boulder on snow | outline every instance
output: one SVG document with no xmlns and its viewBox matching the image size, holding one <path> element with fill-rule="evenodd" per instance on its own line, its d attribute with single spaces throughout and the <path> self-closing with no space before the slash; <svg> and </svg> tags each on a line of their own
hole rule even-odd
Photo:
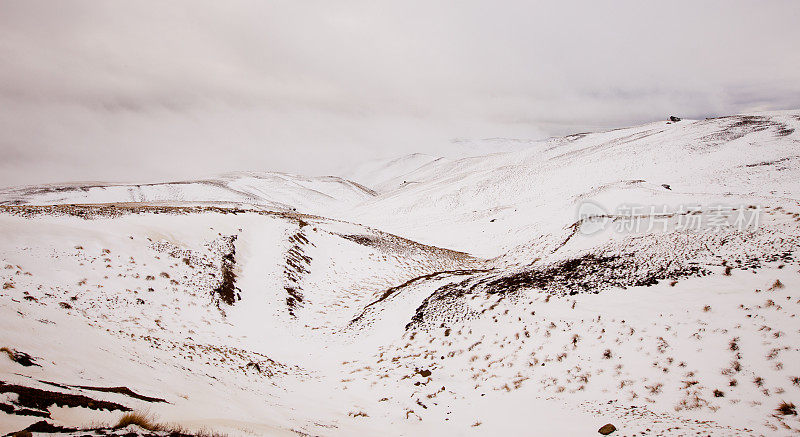
<svg viewBox="0 0 800 437">
<path fill-rule="evenodd" d="M 669 119 L 672 122 L 678 122 L 682 119 L 676 116 L 670 116 Z"/>
<path fill-rule="evenodd" d="M 608 435 L 616 431 L 616 427 L 609 423 L 607 424 L 602 426 L 598 431 L 601 435 Z"/>
</svg>

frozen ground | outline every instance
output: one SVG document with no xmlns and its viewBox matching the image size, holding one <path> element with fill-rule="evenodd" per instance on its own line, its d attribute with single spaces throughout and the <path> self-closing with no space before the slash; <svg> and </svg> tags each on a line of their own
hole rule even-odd
<svg viewBox="0 0 800 437">
<path fill-rule="evenodd" d="M 800 265 L 796 259 L 800 227 L 798 156 L 800 111 L 789 111 L 643 126 L 534 142 L 527 150 L 455 160 L 418 155 L 368 165 L 344 179 L 246 173 L 192 182 L 143 185 L 80 184 L 9 189 L 0 193 L 0 348 L 0 435 L 43 422 L 31 429 L 71 435 L 166 434 L 134 427 L 110 430 L 126 410 L 146 412 L 189 433 L 212 431 L 233 435 L 591 435 L 608 422 L 617 428 L 613 435 L 791 435 L 800 431 L 795 405 L 800 405 Z"/>
</svg>

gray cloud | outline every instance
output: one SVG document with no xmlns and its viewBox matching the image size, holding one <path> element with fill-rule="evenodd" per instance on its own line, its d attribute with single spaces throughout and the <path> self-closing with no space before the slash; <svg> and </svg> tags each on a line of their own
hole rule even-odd
<svg viewBox="0 0 800 437">
<path fill-rule="evenodd" d="M 189 0 L 120 2 L 88 1 L 0 0 L 0 156 L 13 157 L 0 162 L 0 185 L 47 182 L 71 179 L 141 180 L 168 179 L 243 169 L 330 173 L 359 160 L 414 152 L 457 154 L 460 146 L 450 138 L 514 137 L 529 138 L 638 123 L 676 114 L 697 117 L 739 112 L 800 107 L 800 59 L 794 46 L 800 38 L 800 8 L 795 1 L 639 2 L 428 1 L 225 1 Z"/>
</svg>

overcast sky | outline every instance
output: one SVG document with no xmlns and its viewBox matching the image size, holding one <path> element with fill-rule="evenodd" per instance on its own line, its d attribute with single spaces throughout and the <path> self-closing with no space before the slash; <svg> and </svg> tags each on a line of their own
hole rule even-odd
<svg viewBox="0 0 800 437">
<path fill-rule="evenodd" d="M 670 115 L 701 117 L 759 110 L 800 108 L 800 1 L 569 1 L 338 1 L 272 0 L 267 1 L 199 0 L 145 1 L 0 0 L 0 186 L 76 180 L 140 181 L 173 180 L 237 170 L 273 170 L 312 174 L 334 174 L 358 161 L 418 152 L 449 155 L 474 152 L 453 138 L 537 138 L 662 119 Z"/>
</svg>

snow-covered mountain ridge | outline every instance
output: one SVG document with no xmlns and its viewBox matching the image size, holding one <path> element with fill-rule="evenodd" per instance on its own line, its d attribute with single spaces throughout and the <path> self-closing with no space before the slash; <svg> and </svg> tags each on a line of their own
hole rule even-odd
<svg viewBox="0 0 800 437">
<path fill-rule="evenodd" d="M 308 177 L 272 172 L 240 172 L 207 179 L 164 183 L 126 184 L 97 183 L 93 184 L 53 184 L 45 186 L 11 188 L 0 191 L 0 205 L 23 205 L 127 203 L 134 202 L 151 204 L 162 203 L 167 205 L 188 204 L 234 206 L 255 206 L 276 211 L 294 211 L 300 209 L 306 212 L 324 211 L 334 205 L 355 203 L 374 196 L 375 192 L 357 183 L 336 177 Z"/>
<path fill-rule="evenodd" d="M 520 435 L 590 435 L 609 422 L 619 435 L 789 435 L 800 431 L 794 404 L 800 402 L 800 265 L 796 259 L 800 235 L 799 173 L 800 110 L 667 122 L 533 142 L 528 149 L 454 160 L 418 155 L 368 165 L 345 179 L 247 173 L 173 184 L 33 187 L 0 191 L 0 345 L 8 357 L 0 357 L 0 433 L 22 430 L 78 435 L 167 435 L 168 431 L 114 426 L 126 410 L 147 411 L 191 434 L 208 429 L 235 435 Z"/>
</svg>

